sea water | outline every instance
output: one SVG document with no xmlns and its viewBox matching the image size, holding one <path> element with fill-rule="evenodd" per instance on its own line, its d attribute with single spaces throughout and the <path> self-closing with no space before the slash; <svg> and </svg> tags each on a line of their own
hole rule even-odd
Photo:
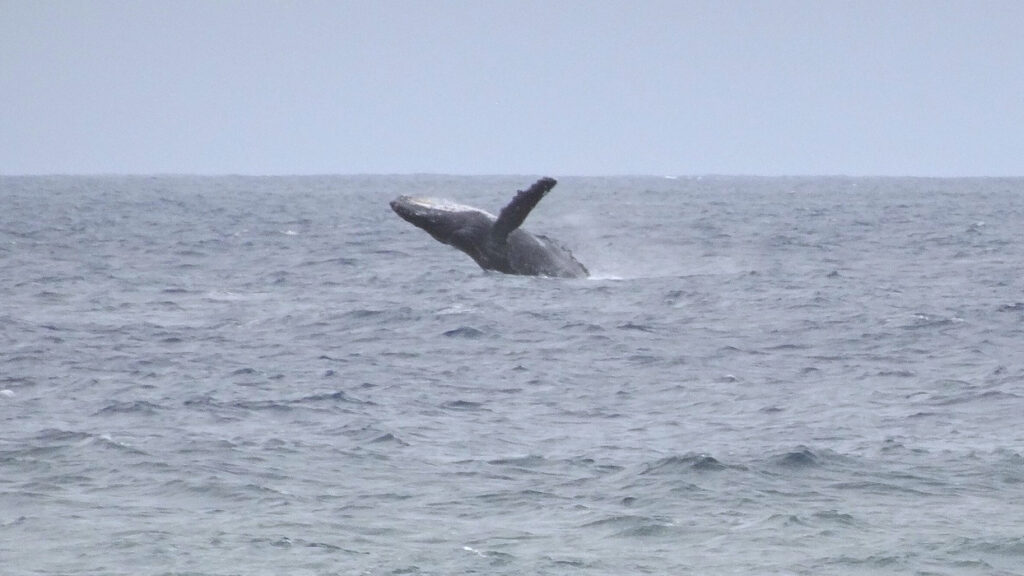
<svg viewBox="0 0 1024 576">
<path fill-rule="evenodd" d="M 1024 179 L 710 178 L 563 178 L 524 225 L 566 243 L 594 275 L 581 280 L 516 277 L 480 270 L 471 259 L 394 216 L 387 203 L 400 194 L 443 197 L 494 212 L 538 176 L 165 177 L 0 177 L 0 573 L 7 575 L 506 574 L 510 575 L 743 574 L 1024 574 Z"/>
</svg>

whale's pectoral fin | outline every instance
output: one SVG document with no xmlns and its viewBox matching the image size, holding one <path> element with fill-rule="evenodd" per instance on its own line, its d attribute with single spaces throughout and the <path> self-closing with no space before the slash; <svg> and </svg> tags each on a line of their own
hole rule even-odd
<svg viewBox="0 0 1024 576">
<path fill-rule="evenodd" d="M 521 226 L 531 211 L 539 202 L 558 182 L 554 179 L 546 177 L 539 180 L 526 190 L 519 191 L 510 203 L 502 209 L 491 230 L 491 241 L 504 242 L 510 233 Z"/>
</svg>

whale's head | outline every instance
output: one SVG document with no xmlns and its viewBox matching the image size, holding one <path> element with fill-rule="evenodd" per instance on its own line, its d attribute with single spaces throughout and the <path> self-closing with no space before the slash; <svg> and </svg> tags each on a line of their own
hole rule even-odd
<svg viewBox="0 0 1024 576">
<path fill-rule="evenodd" d="M 437 240 L 471 254 L 475 247 L 484 242 L 496 217 L 482 210 L 442 199 L 406 196 L 401 196 L 390 203 L 392 210 L 406 221 L 426 231 Z"/>
</svg>

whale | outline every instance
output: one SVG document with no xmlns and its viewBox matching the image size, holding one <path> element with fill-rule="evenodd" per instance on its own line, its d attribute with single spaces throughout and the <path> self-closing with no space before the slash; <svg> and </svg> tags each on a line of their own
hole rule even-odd
<svg viewBox="0 0 1024 576">
<path fill-rule="evenodd" d="M 496 216 L 483 210 L 444 199 L 408 196 L 401 196 L 390 202 L 391 209 L 403 219 L 428 233 L 436 240 L 466 253 L 482 268 L 507 274 L 565 278 L 585 278 L 589 276 L 587 268 L 574 257 L 571 251 L 554 239 L 538 234 L 533 234 L 522 228 L 522 224 L 533 209 L 557 183 L 556 179 L 543 177 L 525 190 L 518 191 L 514 197 Z"/>
</svg>

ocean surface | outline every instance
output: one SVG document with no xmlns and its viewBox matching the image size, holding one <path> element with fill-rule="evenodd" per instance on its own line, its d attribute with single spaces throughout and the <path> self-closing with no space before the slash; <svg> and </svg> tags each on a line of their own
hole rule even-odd
<svg viewBox="0 0 1024 576">
<path fill-rule="evenodd" d="M 382 176 L 348 177 L 0 177 L 0 574 L 19 575 L 891 575 L 1024 575 L 1024 179 L 706 178 L 564 178 L 526 221 L 526 229 L 559 238 L 592 271 L 590 280 L 563 280 L 493 274 L 392 214 L 387 202 L 402 193 L 445 197 L 495 212 L 537 177 Z"/>
</svg>

